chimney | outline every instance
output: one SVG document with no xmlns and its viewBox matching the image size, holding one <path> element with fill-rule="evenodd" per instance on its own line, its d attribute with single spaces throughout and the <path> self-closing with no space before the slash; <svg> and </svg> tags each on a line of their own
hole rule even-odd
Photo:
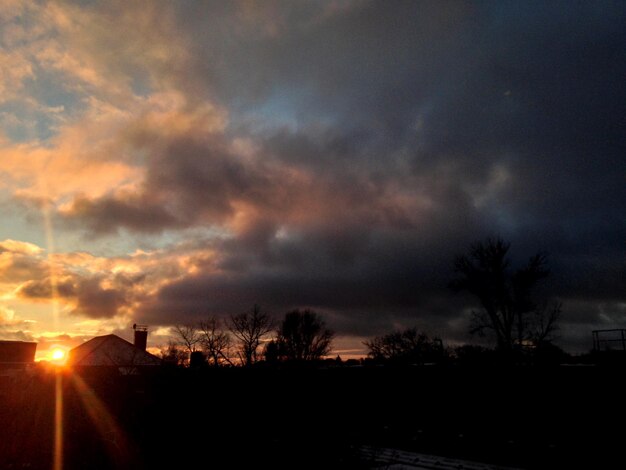
<svg viewBox="0 0 626 470">
<path fill-rule="evenodd" d="M 143 325 L 133 324 L 134 334 L 134 345 L 138 348 L 144 351 L 146 350 L 147 343 L 148 329 L 147 325 Z"/>
</svg>

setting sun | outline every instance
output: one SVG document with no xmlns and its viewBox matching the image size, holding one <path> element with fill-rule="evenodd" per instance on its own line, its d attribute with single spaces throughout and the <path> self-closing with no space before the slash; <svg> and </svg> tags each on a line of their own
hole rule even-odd
<svg viewBox="0 0 626 470">
<path fill-rule="evenodd" d="M 52 360 L 59 361 L 63 360 L 65 357 L 65 351 L 64 351 L 61 349 L 54 349 L 51 354 Z"/>
<path fill-rule="evenodd" d="M 56 346 L 48 350 L 46 354 L 45 360 L 57 365 L 64 365 L 67 359 L 67 349 L 60 347 Z"/>
</svg>

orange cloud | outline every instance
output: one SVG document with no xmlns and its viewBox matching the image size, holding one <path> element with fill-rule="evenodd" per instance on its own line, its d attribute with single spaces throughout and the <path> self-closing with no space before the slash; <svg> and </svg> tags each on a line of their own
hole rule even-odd
<svg viewBox="0 0 626 470">
<path fill-rule="evenodd" d="M 209 268 L 214 255 L 210 249 L 199 247 L 173 247 L 168 250 L 149 252 L 139 252 L 127 256 L 107 258 L 94 256 L 87 253 L 58 253 L 46 258 L 45 251 L 33 244 L 7 240 L 0 243 L 0 294 L 4 302 L 18 301 L 25 305 L 57 302 L 61 307 L 63 315 L 92 318 L 132 318 L 136 308 L 165 285 L 197 271 L 199 265 L 204 272 Z M 50 277 L 51 269 L 55 274 L 54 283 Z"/>
<path fill-rule="evenodd" d="M 71 134 L 68 140 L 61 140 L 56 147 L 50 148 L 25 144 L 6 144 L 0 147 L 0 172 L 5 173 L 4 186 L 12 189 L 17 197 L 50 200 L 54 201 L 75 193 L 89 194 L 93 196 L 102 195 L 114 187 L 137 180 L 141 174 L 140 170 L 128 164 L 112 161 L 100 161 L 85 156 L 86 144 L 85 139 L 81 142 L 71 141 Z"/>
<path fill-rule="evenodd" d="M 145 170 L 142 166 L 145 151 L 142 147 L 146 141 L 165 138 L 174 139 L 181 135 L 205 135 L 223 130 L 226 122 L 224 113 L 207 103 L 191 106 L 182 95 L 175 93 L 153 95 L 145 99 L 136 98 L 133 112 L 117 108 L 94 98 L 90 100 L 90 106 L 79 120 L 62 128 L 57 136 L 46 145 L 0 142 L 0 172 L 6 174 L 2 185 L 14 191 L 15 196 L 29 200 L 45 200 L 62 204 L 74 197 L 95 198 L 118 191 L 137 191 L 145 178 Z"/>
<path fill-rule="evenodd" d="M 113 2 L 86 8 L 77 5 L 53 2 L 41 4 L 13 0 L 0 6 L 0 101 L 20 97 L 23 108 L 39 113 L 55 115 L 55 136 L 44 142 L 12 143 L 8 137 L 0 138 L 0 185 L 21 199 L 63 205 L 75 198 L 96 198 L 121 190 L 136 191 L 144 179 L 145 152 L 140 140 L 192 133 L 198 135 L 222 131 L 226 125 L 225 114 L 211 103 L 192 96 L 186 64 L 190 59 L 185 37 L 176 27 L 176 21 L 167 5 L 117 3 Z M 26 78 L 41 80 L 36 71 L 62 74 L 64 89 L 72 95 L 73 108 L 43 106 L 28 94 L 17 96 Z M 134 90 L 137 76 L 141 77 L 142 94 Z M 21 122 L 16 116 L 6 115 L 17 123 Z"/>
<path fill-rule="evenodd" d="M 176 28 L 175 19 L 167 5 L 150 2 L 133 3 L 123 2 L 108 2 L 104 4 L 96 4 L 91 8 L 83 8 L 79 5 L 51 3 L 46 5 L 40 15 L 47 20 L 54 32 L 53 39 L 37 52 L 37 58 L 43 66 L 55 69 L 76 80 L 75 86 L 79 90 L 86 86 L 89 93 L 94 92 L 120 104 L 134 95 L 132 88 L 134 74 L 144 74 L 147 79 L 146 85 L 154 89 L 171 88 L 176 81 L 177 75 L 187 68 L 186 64 L 190 59 L 184 38 Z"/>
</svg>

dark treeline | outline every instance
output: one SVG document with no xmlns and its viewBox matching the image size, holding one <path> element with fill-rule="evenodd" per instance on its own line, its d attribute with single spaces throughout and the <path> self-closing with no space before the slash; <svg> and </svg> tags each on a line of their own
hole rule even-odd
<svg viewBox="0 0 626 470">
<path fill-rule="evenodd" d="M 466 254 L 458 255 L 453 263 L 455 276 L 450 282 L 451 291 L 469 293 L 480 308 L 472 312 L 470 332 L 496 344 L 491 348 L 474 344 L 446 347 L 442 338 L 434 337 L 414 326 L 398 331 L 392 331 L 365 341 L 367 360 L 379 364 L 410 365 L 429 364 L 558 364 L 574 360 L 554 343 L 562 308 L 561 302 L 544 295 L 540 297 L 536 293 L 538 285 L 550 274 L 546 254 L 540 252 L 530 257 L 525 265 L 514 269 L 509 256 L 510 244 L 499 238 L 490 238 L 473 244 Z M 321 315 L 311 310 L 296 310 L 287 312 L 279 323 L 258 305 L 254 305 L 250 310 L 221 320 L 213 315 L 195 324 L 177 325 L 174 330 L 177 339 L 169 344 L 162 354 L 164 361 L 169 364 L 197 367 L 208 365 L 212 367 L 266 365 L 319 363 L 331 353 L 334 334 L 326 325 Z"/>
<path fill-rule="evenodd" d="M 286 363 L 298 364 L 319 362 L 330 353 L 334 336 L 334 332 L 328 328 L 320 315 L 310 310 L 294 310 L 286 313 L 282 321 L 277 325 L 274 319 L 258 305 L 254 305 L 250 310 L 237 315 L 232 315 L 225 323 L 212 315 L 204 321 L 194 324 L 178 325 L 173 329 L 178 340 L 169 344 L 162 354 L 165 364 L 194 367 L 210 366 L 214 367 L 233 366 L 249 367 L 259 363 L 270 364 Z"/>
</svg>

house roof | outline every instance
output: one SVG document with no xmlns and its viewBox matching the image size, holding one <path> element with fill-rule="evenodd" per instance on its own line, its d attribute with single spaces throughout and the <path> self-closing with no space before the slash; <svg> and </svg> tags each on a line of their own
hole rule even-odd
<svg viewBox="0 0 626 470">
<path fill-rule="evenodd" d="M 74 348 L 69 352 L 67 364 L 73 366 L 152 366 L 161 364 L 161 360 L 157 357 L 137 347 L 131 343 L 115 335 L 108 335 L 95 337 L 88 341 Z"/>
<path fill-rule="evenodd" d="M 37 343 L 33 342 L 15 341 L 8 341 L 0 340 L 0 363 L 30 363 L 34 362 L 35 353 L 36 351 Z"/>
</svg>

